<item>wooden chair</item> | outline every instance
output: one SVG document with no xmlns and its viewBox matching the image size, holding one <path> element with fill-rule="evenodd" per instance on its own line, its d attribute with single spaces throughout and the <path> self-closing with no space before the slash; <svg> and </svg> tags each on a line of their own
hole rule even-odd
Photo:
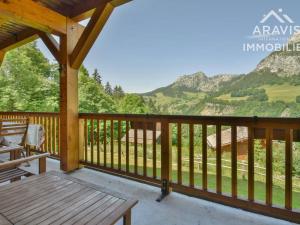
<svg viewBox="0 0 300 225">
<path fill-rule="evenodd" d="M 25 144 L 27 132 L 28 131 L 29 119 L 27 118 L 20 118 L 18 119 L 0 119 L 0 137 L 2 140 L 2 145 L 0 145 L 0 154 L 6 153 L 10 153 L 10 161 L 0 163 L 0 183 L 8 181 L 12 181 L 19 180 L 23 176 L 29 176 L 33 174 L 25 170 L 18 168 L 22 163 L 26 163 L 28 166 L 30 161 L 37 159 L 39 160 L 39 173 L 42 173 L 46 171 L 46 157 L 50 155 L 48 153 L 37 155 L 30 156 L 26 157 L 25 153 Z M 22 154 L 23 158 L 19 158 Z M 12 141 L 10 140 L 15 139 Z"/>
<path fill-rule="evenodd" d="M 0 119 L 0 139 L 2 139 L 2 143 L 0 143 L 0 154 L 9 152 L 10 154 L 10 159 L 12 160 L 18 158 L 20 153 L 24 158 L 25 156 L 25 144 L 27 132 L 28 131 L 29 119 L 27 118 L 18 118 L 16 119 Z"/>
</svg>

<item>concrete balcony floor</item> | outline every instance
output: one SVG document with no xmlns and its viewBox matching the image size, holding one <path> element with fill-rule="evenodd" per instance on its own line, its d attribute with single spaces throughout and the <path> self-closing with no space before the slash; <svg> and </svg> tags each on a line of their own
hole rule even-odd
<svg viewBox="0 0 300 225">
<path fill-rule="evenodd" d="M 72 176 L 97 185 L 105 187 L 107 189 L 125 194 L 139 200 L 138 205 L 134 207 L 133 211 L 132 220 L 132 225 L 242 225 L 290 225 L 295 224 L 289 222 L 268 217 L 238 209 L 226 206 L 176 193 L 172 193 L 160 203 L 155 201 L 160 193 L 160 189 L 155 187 L 118 177 L 88 169 L 81 169 L 70 174 Z M 47 159 L 47 170 L 59 170 L 59 162 L 52 159 Z M 30 167 L 26 167 L 27 170 L 33 171 L 37 171 L 37 162 L 32 162 Z M 121 220 L 116 225 L 122 225 Z"/>
</svg>

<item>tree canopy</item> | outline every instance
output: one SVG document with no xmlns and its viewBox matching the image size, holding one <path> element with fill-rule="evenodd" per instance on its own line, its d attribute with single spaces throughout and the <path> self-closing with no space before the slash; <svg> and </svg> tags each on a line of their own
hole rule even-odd
<svg viewBox="0 0 300 225">
<path fill-rule="evenodd" d="M 0 69 L 0 94 L 1 98 L 0 105 L 0 111 L 16 111 L 49 112 L 59 112 L 59 65 L 55 63 L 51 63 L 42 53 L 37 46 L 35 41 L 9 52 L 6 56 L 4 61 Z M 83 65 L 79 71 L 79 112 L 106 113 L 115 113 L 119 112 L 134 113 L 146 113 L 148 108 L 142 97 L 134 95 L 127 95 L 119 84 L 113 89 L 108 81 L 103 88 L 102 81 L 102 77 L 96 68 L 91 76 L 88 71 Z"/>
</svg>

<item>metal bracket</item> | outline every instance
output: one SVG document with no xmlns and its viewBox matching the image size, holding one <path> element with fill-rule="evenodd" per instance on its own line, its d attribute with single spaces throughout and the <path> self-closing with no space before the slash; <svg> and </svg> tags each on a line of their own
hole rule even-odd
<svg viewBox="0 0 300 225">
<path fill-rule="evenodd" d="M 162 181 L 161 194 L 156 200 L 157 202 L 161 202 L 169 193 L 168 189 L 169 183 L 166 179 L 163 179 Z"/>
</svg>

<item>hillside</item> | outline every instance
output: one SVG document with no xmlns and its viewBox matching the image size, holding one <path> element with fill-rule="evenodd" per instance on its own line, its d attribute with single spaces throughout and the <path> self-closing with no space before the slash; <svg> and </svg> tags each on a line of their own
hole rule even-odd
<svg viewBox="0 0 300 225">
<path fill-rule="evenodd" d="M 168 86 L 160 88 L 148 93 L 142 94 L 147 101 L 152 101 L 158 110 L 157 113 L 176 114 L 209 115 L 224 115 L 273 116 L 296 117 L 300 116 L 300 52 L 288 51 L 280 51 L 272 53 L 260 62 L 254 70 L 248 74 L 240 75 L 218 75 L 211 77 L 206 76 L 202 71 L 191 75 L 184 75 L 180 77 L 173 83 Z M 295 35 L 289 40 L 288 45 L 294 44 L 300 42 L 300 33 Z"/>
</svg>

